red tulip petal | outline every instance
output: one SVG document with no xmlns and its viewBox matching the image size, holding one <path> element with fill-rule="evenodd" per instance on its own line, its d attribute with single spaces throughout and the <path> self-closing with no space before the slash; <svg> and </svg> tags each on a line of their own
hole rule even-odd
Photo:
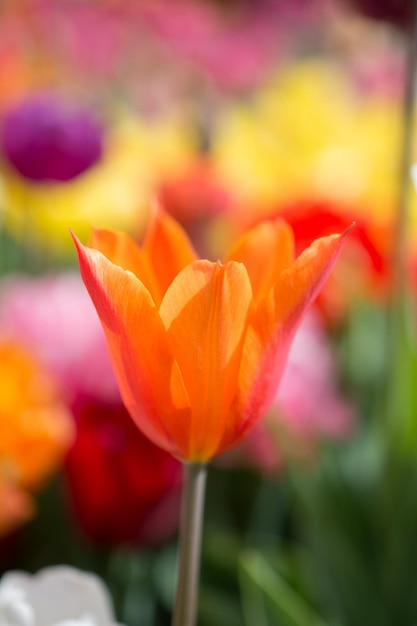
<svg viewBox="0 0 417 626">
<path fill-rule="evenodd" d="M 243 235 L 237 242 L 230 252 L 228 259 L 243 262 L 248 272 L 251 282 L 256 305 L 266 295 L 284 269 L 288 267 L 294 260 L 294 240 L 292 231 L 289 225 L 280 220 L 262 222 Z"/>
<path fill-rule="evenodd" d="M 154 303 L 147 289 L 132 273 L 114 265 L 98 251 L 85 247 L 74 237 L 78 252 L 82 276 L 96 308 L 105 332 L 112 362 L 125 405 L 141 430 L 156 444 L 180 458 L 187 443 L 181 440 L 182 424 L 189 422 L 189 404 L 179 371 L 168 342 L 164 327 Z"/>
<path fill-rule="evenodd" d="M 224 265 L 207 261 L 197 261 L 184 269 L 175 279 L 165 295 L 160 308 L 160 315 L 165 325 L 172 351 L 180 368 L 192 410 L 192 421 L 189 426 L 187 459 L 205 461 L 219 451 L 218 447 L 227 426 L 230 406 L 236 394 L 241 355 L 252 298 L 251 286 L 245 267 L 241 264 L 232 261 Z"/>
</svg>

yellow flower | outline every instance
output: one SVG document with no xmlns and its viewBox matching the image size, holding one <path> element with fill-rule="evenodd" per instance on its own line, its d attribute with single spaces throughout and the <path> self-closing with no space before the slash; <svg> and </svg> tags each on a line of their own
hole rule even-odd
<svg viewBox="0 0 417 626">
<path fill-rule="evenodd" d="M 18 238 L 30 237 L 28 243 L 39 244 L 41 248 L 56 254 L 73 254 L 73 246 L 68 233 L 71 226 L 82 236 L 87 237 L 91 226 L 118 228 L 132 232 L 140 232 L 146 218 L 150 196 L 161 178 L 167 173 L 183 167 L 195 150 L 195 141 L 185 124 L 175 116 L 151 124 L 121 114 L 109 131 L 102 160 L 83 174 L 70 181 L 54 183 L 40 183 L 25 179 L 4 163 L 0 172 L 0 201 L 5 211 L 5 226 Z"/>
<path fill-rule="evenodd" d="M 251 103 L 233 107 L 223 115 L 213 141 L 214 157 L 219 171 L 245 204 L 254 205 L 257 211 L 268 210 L 271 203 L 277 205 L 306 200 L 336 203 L 341 207 L 355 207 L 368 214 L 379 224 L 385 224 L 391 220 L 397 204 L 399 145 L 401 138 L 401 101 L 375 94 L 361 94 L 337 64 L 325 59 L 311 59 L 291 66 L 269 79 Z"/>
</svg>

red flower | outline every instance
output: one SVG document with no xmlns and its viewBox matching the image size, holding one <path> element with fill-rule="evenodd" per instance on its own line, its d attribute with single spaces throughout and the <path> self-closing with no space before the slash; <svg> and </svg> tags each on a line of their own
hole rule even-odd
<svg viewBox="0 0 417 626">
<path fill-rule="evenodd" d="M 343 256 L 318 297 L 317 301 L 322 311 L 331 323 L 343 318 L 351 302 L 365 293 L 379 299 L 389 292 L 392 277 L 390 265 L 391 252 L 389 248 L 391 235 L 365 219 L 359 211 L 350 210 L 325 202 L 305 201 L 275 208 L 270 212 L 275 218 L 279 217 L 290 224 L 294 234 L 296 255 L 312 243 L 315 239 L 326 236 L 333 232 L 343 231 L 354 221 L 356 225 L 349 238 Z"/>
<path fill-rule="evenodd" d="M 137 428 L 122 404 L 106 405 L 95 400 L 83 398 L 77 401 L 74 408 L 77 426 L 77 435 L 73 446 L 68 455 L 66 467 L 71 502 L 78 522 L 85 533 L 96 542 L 109 544 L 130 543 L 154 544 L 165 540 L 176 528 L 178 521 L 179 488 L 181 481 L 181 465 L 173 457 L 150 442 Z"/>
</svg>

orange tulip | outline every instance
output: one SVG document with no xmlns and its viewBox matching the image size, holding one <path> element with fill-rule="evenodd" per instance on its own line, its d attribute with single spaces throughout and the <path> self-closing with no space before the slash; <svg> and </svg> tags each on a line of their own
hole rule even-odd
<svg viewBox="0 0 417 626">
<path fill-rule="evenodd" d="M 74 238 L 77 246 L 82 276 L 97 310 L 106 334 L 109 350 L 124 402 L 139 428 L 158 445 L 182 460 L 202 463 L 238 443 L 259 420 L 270 405 L 277 388 L 291 340 L 306 308 L 314 298 L 325 280 L 342 247 L 344 235 L 333 235 L 317 240 L 295 260 L 292 230 L 284 221 L 265 222 L 255 227 L 237 241 L 224 263 L 198 259 L 186 235 L 175 221 L 161 211 L 154 216 L 141 248 L 124 233 L 95 230 L 88 248 Z"/>
</svg>

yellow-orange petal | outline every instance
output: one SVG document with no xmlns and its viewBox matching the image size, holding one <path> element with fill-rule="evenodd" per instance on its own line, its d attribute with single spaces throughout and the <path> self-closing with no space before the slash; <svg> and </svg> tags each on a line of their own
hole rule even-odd
<svg viewBox="0 0 417 626">
<path fill-rule="evenodd" d="M 251 281 L 255 305 L 264 297 L 275 283 L 280 273 L 294 261 L 294 237 L 291 227 L 285 222 L 280 220 L 262 222 L 241 236 L 230 251 L 227 260 L 241 261 L 246 267 Z"/>
<path fill-rule="evenodd" d="M 161 209 L 158 209 L 154 211 L 143 245 L 143 252 L 149 266 L 153 271 L 160 290 L 160 296 L 155 301 L 159 305 L 164 294 L 176 275 L 186 266 L 190 263 L 196 260 L 198 256 L 185 232 L 177 222 Z"/>
<path fill-rule="evenodd" d="M 143 284 L 131 273 L 113 264 L 100 252 L 84 246 L 74 237 L 78 252 L 82 277 L 96 308 L 104 329 L 112 362 L 124 403 L 140 429 L 156 444 L 176 456 L 182 457 L 182 451 L 185 444 L 181 439 L 181 431 L 170 431 L 169 424 L 181 424 L 188 421 L 190 411 L 187 395 L 182 382 L 181 376 L 169 345 L 164 326 L 149 292 Z"/>
<path fill-rule="evenodd" d="M 189 445 L 186 458 L 195 461 L 205 461 L 220 451 L 219 447 L 230 416 L 230 407 L 237 390 L 241 354 L 252 300 L 252 288 L 245 268 L 241 263 L 231 262 L 224 265 L 207 261 L 197 261 L 184 269 L 175 279 L 165 295 L 160 308 L 160 315 L 166 329 L 172 351 L 179 366 L 189 399 L 192 415 L 187 434 Z"/>
<path fill-rule="evenodd" d="M 232 410 L 241 416 L 241 438 L 268 409 L 277 390 L 293 336 L 307 308 L 317 295 L 342 249 L 346 236 L 351 229 L 340 235 L 332 235 L 317 240 L 297 258 L 291 266 L 282 272 L 277 282 L 264 300 L 260 302 L 247 331 L 239 378 L 239 394 Z M 236 438 L 236 433 L 226 433 L 222 445 L 226 447 L 230 444 L 232 437 Z"/>
<path fill-rule="evenodd" d="M 137 243 L 126 233 L 121 231 L 101 229 L 94 228 L 89 239 L 88 246 L 102 252 L 113 264 L 118 265 L 125 270 L 131 271 L 144 285 L 148 290 L 155 301 L 160 301 L 161 295 L 161 290 L 156 281 L 156 278 L 152 269 L 149 265 L 143 252 Z"/>
</svg>

